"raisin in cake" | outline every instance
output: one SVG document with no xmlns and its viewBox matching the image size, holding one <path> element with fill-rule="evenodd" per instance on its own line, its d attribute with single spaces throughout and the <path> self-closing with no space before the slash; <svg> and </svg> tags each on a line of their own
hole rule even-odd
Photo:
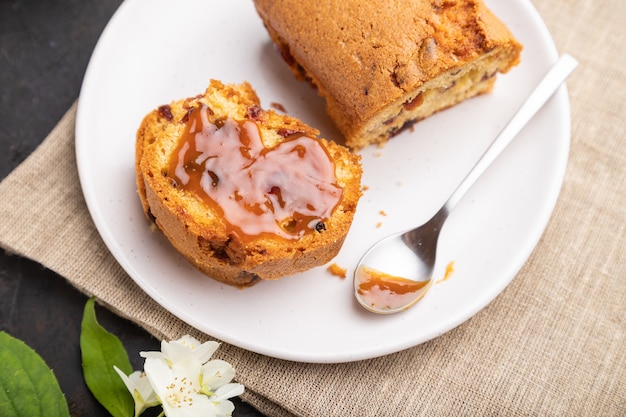
<svg viewBox="0 0 626 417">
<path fill-rule="evenodd" d="M 342 245 L 351 224 L 361 192 L 360 184 L 361 172 L 360 159 L 343 146 L 317 137 L 318 131 L 294 118 L 261 108 L 257 95 L 248 83 L 227 86 L 213 79 L 205 93 L 162 106 L 146 115 L 137 132 L 136 149 L 136 173 L 139 196 L 145 213 L 165 235 L 176 249 L 200 270 L 218 281 L 241 287 L 252 285 L 260 279 L 270 280 L 297 273 L 326 263 L 336 255 Z"/>
<path fill-rule="evenodd" d="M 326 100 L 327 112 L 345 138 L 348 146 L 357 149 L 372 143 L 381 143 L 415 122 L 466 99 L 492 90 L 497 72 L 504 73 L 519 62 L 522 47 L 502 22 L 479 0 L 317 0 L 254 0 L 257 11 L 285 60 L 298 78 L 309 81 Z"/>
</svg>

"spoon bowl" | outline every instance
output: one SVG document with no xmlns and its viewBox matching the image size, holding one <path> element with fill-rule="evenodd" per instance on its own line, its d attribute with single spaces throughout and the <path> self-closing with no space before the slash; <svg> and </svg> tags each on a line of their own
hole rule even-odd
<svg viewBox="0 0 626 417">
<path fill-rule="evenodd" d="M 416 304 L 426 294 L 433 284 L 433 273 L 436 262 L 436 253 L 440 233 L 449 215 L 469 189 L 556 91 L 579 64 L 574 58 L 566 54 L 561 57 L 542 79 L 512 118 L 445 203 L 432 218 L 420 226 L 413 229 L 384 238 L 372 246 L 363 256 L 355 269 L 353 281 L 355 296 L 360 305 L 369 311 L 380 314 L 389 314 L 403 311 Z"/>
</svg>

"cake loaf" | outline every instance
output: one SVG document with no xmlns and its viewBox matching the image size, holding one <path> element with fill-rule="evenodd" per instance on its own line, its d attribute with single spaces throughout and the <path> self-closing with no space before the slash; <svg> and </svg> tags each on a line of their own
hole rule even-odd
<svg viewBox="0 0 626 417">
<path fill-rule="evenodd" d="M 292 117 L 261 108 L 259 99 L 250 84 L 227 85 L 212 79 L 205 93 L 158 107 L 145 116 L 138 130 L 136 140 L 136 175 L 138 192 L 145 214 L 163 233 L 177 250 L 202 272 L 219 281 L 240 287 L 250 286 L 260 280 L 271 280 L 301 272 L 326 263 L 337 254 L 349 230 L 361 192 L 360 182 L 362 173 L 359 158 L 345 147 L 318 137 L 317 130 Z"/>
<path fill-rule="evenodd" d="M 257 11 L 286 62 L 299 79 L 308 80 L 326 100 L 327 112 L 345 138 L 347 145 L 355 149 L 382 142 L 418 121 L 473 96 L 491 91 L 497 72 L 503 73 L 519 63 L 522 46 L 517 42 L 504 24 L 479 0 L 316 0 L 254 0 Z"/>
</svg>

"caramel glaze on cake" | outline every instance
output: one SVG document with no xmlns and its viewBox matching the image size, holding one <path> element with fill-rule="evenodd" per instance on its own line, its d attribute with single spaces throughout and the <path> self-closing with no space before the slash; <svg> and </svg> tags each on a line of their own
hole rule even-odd
<svg viewBox="0 0 626 417">
<path fill-rule="evenodd" d="M 316 0 L 254 0 L 256 8 L 266 27 L 271 38 L 279 48 L 283 57 L 297 77 L 311 83 L 326 100 L 327 112 L 344 136 L 348 146 L 358 149 L 373 143 L 381 143 L 417 121 L 471 97 L 491 91 L 497 72 L 503 73 L 519 63 L 522 46 L 515 40 L 505 25 L 479 0 Z"/>
<path fill-rule="evenodd" d="M 164 234 L 175 248 L 202 272 L 219 281 L 241 287 L 253 285 L 260 279 L 271 280 L 301 272 L 326 263 L 336 256 L 350 227 L 360 195 L 361 166 L 359 157 L 340 145 L 317 137 L 318 131 L 294 118 L 261 108 L 257 95 L 248 83 L 227 86 L 213 79 L 205 93 L 159 107 L 146 116 L 138 129 L 136 144 L 136 172 L 138 192 L 145 214 Z"/>
</svg>

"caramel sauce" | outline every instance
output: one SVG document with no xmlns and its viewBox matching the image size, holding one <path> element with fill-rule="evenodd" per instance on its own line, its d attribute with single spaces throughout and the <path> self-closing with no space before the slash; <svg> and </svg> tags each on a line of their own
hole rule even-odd
<svg viewBox="0 0 626 417">
<path fill-rule="evenodd" d="M 299 134 L 291 135 L 274 147 L 266 148 L 262 142 L 258 125 L 252 120 L 235 121 L 229 118 L 212 122 L 208 119 L 212 113 L 208 107 L 204 106 L 189 112 L 184 132 L 170 160 L 168 175 L 174 180 L 176 186 L 196 194 L 221 216 L 229 232 L 245 242 L 260 236 L 276 236 L 287 239 L 296 239 L 311 231 L 321 232 L 326 229 L 324 223 L 341 201 L 342 189 L 337 183 L 334 164 L 325 147 L 316 139 Z"/>
<path fill-rule="evenodd" d="M 436 282 L 436 284 L 447 281 L 453 274 L 455 270 L 454 267 L 454 261 L 450 261 L 446 266 L 445 273 L 444 271 L 444 276 Z"/>
<path fill-rule="evenodd" d="M 357 291 L 363 301 L 373 308 L 383 310 L 395 310 L 406 306 L 417 298 L 421 298 L 428 290 L 432 281 L 417 282 L 404 278 L 387 274 L 382 272 L 362 265 L 357 272 L 359 275 L 359 285 Z"/>
</svg>

